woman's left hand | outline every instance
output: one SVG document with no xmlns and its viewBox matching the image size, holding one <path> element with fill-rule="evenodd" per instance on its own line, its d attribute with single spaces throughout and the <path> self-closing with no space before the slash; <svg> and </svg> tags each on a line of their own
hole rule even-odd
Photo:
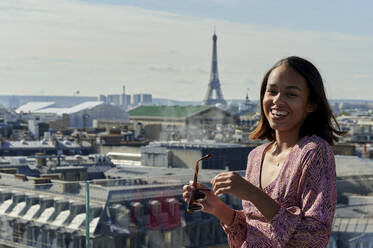
<svg viewBox="0 0 373 248">
<path fill-rule="evenodd" d="M 212 187 L 213 185 L 213 190 L 216 195 L 219 195 L 225 193 L 230 194 L 237 197 L 242 200 L 249 200 L 251 190 L 253 186 L 252 184 L 235 172 L 223 172 L 214 177 L 211 181 Z"/>
</svg>

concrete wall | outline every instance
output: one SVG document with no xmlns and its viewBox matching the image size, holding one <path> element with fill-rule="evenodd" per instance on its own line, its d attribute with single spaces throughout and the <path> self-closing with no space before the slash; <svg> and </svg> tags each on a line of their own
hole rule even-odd
<svg viewBox="0 0 373 248">
<path fill-rule="evenodd" d="M 196 150 L 182 149 L 172 149 L 171 152 L 171 163 L 172 167 L 177 168 L 190 168 L 194 169 L 196 161 L 202 157 L 202 152 L 200 149 Z M 202 169 L 202 163 L 200 165 Z"/>
<path fill-rule="evenodd" d="M 167 168 L 172 166 L 170 162 L 170 154 L 167 148 L 163 147 L 142 147 L 141 150 L 141 164 L 144 166 L 161 167 L 165 167 Z"/>
</svg>

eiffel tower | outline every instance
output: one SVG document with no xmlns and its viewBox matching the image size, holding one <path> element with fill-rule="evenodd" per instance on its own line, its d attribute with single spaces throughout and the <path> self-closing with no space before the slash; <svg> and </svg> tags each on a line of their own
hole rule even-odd
<svg viewBox="0 0 373 248">
<path fill-rule="evenodd" d="M 226 101 L 224 100 L 220 85 L 220 83 L 218 75 L 217 52 L 217 37 L 214 31 L 213 39 L 213 43 L 212 64 L 210 77 L 210 81 L 208 85 L 208 89 L 204 98 L 203 103 L 205 105 L 214 105 L 218 103 L 223 104 L 221 105 L 226 105 Z M 216 98 L 213 98 L 214 92 L 215 90 L 215 94 Z"/>
</svg>

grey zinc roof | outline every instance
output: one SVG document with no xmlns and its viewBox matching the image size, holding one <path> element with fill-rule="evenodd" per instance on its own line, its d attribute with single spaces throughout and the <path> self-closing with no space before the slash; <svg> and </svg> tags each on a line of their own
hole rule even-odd
<svg viewBox="0 0 373 248">
<path fill-rule="evenodd" d="M 76 113 L 81 111 L 90 109 L 103 104 L 105 103 L 98 101 L 88 101 L 74 106 L 70 108 L 44 108 L 35 110 L 36 113 L 47 113 L 60 115 L 65 114 L 71 114 Z"/>
<path fill-rule="evenodd" d="M 82 111 L 83 110 L 90 109 L 96 107 L 96 106 L 104 104 L 104 102 L 96 101 L 88 101 L 74 106 L 68 109 L 63 113 L 70 114 Z"/>
<path fill-rule="evenodd" d="M 337 155 L 335 156 L 336 168 L 337 176 L 340 177 L 358 176 L 367 175 L 373 175 L 373 160 L 370 159 L 360 158 L 356 156 L 347 156 Z"/>
<path fill-rule="evenodd" d="M 21 113 L 21 112 L 25 113 L 32 112 L 45 108 L 54 104 L 56 102 L 29 102 L 21 106 L 17 109 L 16 110 L 17 113 Z"/>
<path fill-rule="evenodd" d="M 114 168 L 109 170 L 105 172 L 105 175 L 114 178 L 122 178 L 126 179 L 135 178 L 145 178 L 158 179 L 158 180 L 163 178 L 165 182 L 169 180 L 172 181 L 178 181 L 182 183 L 186 183 L 190 180 L 193 180 L 194 174 L 194 169 L 180 168 L 174 168 L 152 167 L 128 167 L 124 168 Z M 207 183 L 214 177 L 219 173 L 223 172 L 225 170 L 200 169 L 198 176 L 198 181 L 202 182 Z M 246 171 L 235 171 L 240 174 L 244 175 Z"/>
<path fill-rule="evenodd" d="M 373 220 L 372 216 L 373 210 L 373 204 L 351 204 L 353 205 L 338 204 L 336 210 L 335 217 L 333 223 L 333 232 L 361 233 L 373 233 Z"/>
<path fill-rule="evenodd" d="M 41 140 L 41 141 L 38 140 L 34 141 L 23 140 L 19 141 L 5 141 L 2 146 L 3 149 L 32 149 L 38 148 L 43 149 L 55 149 L 55 147 L 52 143 L 51 141 L 45 141 Z M 59 140 L 59 145 L 62 147 L 73 149 L 73 148 L 86 147 L 91 147 L 90 143 L 86 141 L 82 141 L 81 145 L 76 142 L 74 142 L 66 140 Z"/>
</svg>

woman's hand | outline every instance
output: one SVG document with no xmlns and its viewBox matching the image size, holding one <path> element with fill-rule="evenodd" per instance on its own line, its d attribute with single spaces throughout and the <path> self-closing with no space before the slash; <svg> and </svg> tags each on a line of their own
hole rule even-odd
<svg viewBox="0 0 373 248">
<path fill-rule="evenodd" d="M 203 201 L 199 203 L 202 204 L 204 208 L 202 211 L 211 214 L 215 215 L 218 210 L 219 206 L 223 203 L 218 196 L 213 193 L 212 191 L 208 190 L 207 187 L 201 184 L 197 183 L 197 188 L 200 189 L 205 189 L 207 190 L 200 190 L 206 195 L 206 199 Z M 183 188 L 183 197 L 185 201 L 185 202 L 189 202 L 189 199 L 191 195 L 192 190 L 194 189 L 192 180 L 191 182 L 190 180 L 189 185 L 184 185 Z"/>
<path fill-rule="evenodd" d="M 249 198 L 252 190 L 254 186 L 245 179 L 235 172 L 223 172 L 214 177 L 211 181 L 215 195 L 226 194 L 230 194 L 242 200 L 250 200 Z"/>
</svg>

